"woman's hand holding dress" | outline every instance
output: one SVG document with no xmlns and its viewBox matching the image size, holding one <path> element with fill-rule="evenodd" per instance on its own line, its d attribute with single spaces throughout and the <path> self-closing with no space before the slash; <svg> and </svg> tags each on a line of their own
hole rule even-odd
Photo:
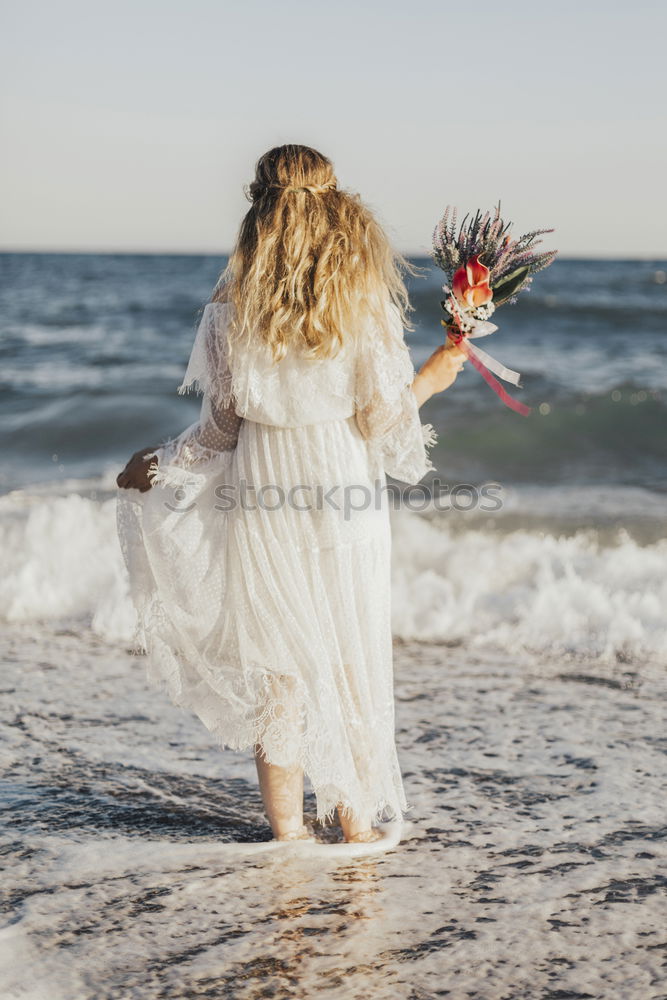
<svg viewBox="0 0 667 1000">
<path fill-rule="evenodd" d="M 157 448 L 148 447 L 134 453 L 116 480 L 117 487 L 127 489 L 138 489 L 140 493 L 145 493 L 151 488 L 152 484 L 149 473 L 150 464 L 156 457 Z"/>
</svg>

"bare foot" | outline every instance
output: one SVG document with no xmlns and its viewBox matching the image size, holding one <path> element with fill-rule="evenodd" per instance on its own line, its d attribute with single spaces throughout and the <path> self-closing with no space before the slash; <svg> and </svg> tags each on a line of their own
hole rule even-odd
<svg viewBox="0 0 667 1000">
<path fill-rule="evenodd" d="M 361 843 L 374 842 L 383 838 L 383 832 L 377 828 L 372 828 L 369 830 L 363 831 L 353 834 L 346 838 L 346 842 L 351 843 Z"/>
<path fill-rule="evenodd" d="M 305 825 L 305 824 L 295 830 L 289 831 L 274 838 L 275 840 L 283 842 L 286 841 L 313 841 L 317 840 Z"/>
</svg>

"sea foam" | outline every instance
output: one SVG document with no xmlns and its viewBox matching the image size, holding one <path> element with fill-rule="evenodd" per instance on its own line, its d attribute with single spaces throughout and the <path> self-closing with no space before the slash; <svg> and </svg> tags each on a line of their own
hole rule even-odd
<svg viewBox="0 0 667 1000">
<path fill-rule="evenodd" d="M 667 539 L 642 546 L 622 527 L 611 540 L 593 528 L 560 534 L 528 529 L 502 531 L 473 527 L 404 510 L 392 511 L 393 550 L 392 554 L 393 634 L 399 639 L 529 651 L 543 655 L 613 662 L 667 658 Z M 16 491 L 0 498 L 0 538 L 5 566 L 0 583 L 0 617 L 11 622 L 61 622 L 90 628 L 106 641 L 125 643 L 131 639 L 135 622 L 126 573 L 116 534 L 115 497 L 108 483 L 100 483 L 100 498 L 80 492 Z"/>
</svg>

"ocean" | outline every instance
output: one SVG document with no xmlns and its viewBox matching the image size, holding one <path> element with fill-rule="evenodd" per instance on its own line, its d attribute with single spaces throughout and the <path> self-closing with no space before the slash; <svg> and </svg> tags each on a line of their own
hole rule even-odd
<svg viewBox="0 0 667 1000">
<path fill-rule="evenodd" d="M 527 419 L 506 408 L 469 364 L 450 389 L 421 410 L 439 437 L 425 502 L 393 511 L 393 620 L 399 753 L 412 810 L 401 847 L 380 857 L 325 862 L 304 852 L 243 856 L 243 843 L 269 840 L 250 757 L 214 748 L 201 724 L 146 687 L 141 660 L 128 650 L 134 620 L 115 528 L 115 478 L 133 451 L 174 435 L 197 418 L 198 398 L 177 395 L 200 312 L 225 262 L 221 256 L 2 254 L 0 258 L 0 541 L 0 639 L 4 655 L 0 756 L 5 776 L 3 850 L 9 866 L 4 885 L 6 922 L 0 930 L 0 990 L 5 997 L 132 997 L 329 995 L 351 997 L 665 997 L 658 950 L 664 946 L 667 603 L 667 261 L 557 260 L 516 303 L 495 313 L 499 330 L 481 346 L 522 375 L 522 388 L 509 391 L 534 409 Z M 418 259 L 422 274 L 409 280 L 416 328 L 406 336 L 417 368 L 441 340 L 441 272 Z M 446 510 L 433 503 L 433 478 L 457 500 Z M 471 500 L 491 485 L 501 500 L 491 509 Z"/>
<path fill-rule="evenodd" d="M 542 652 L 631 659 L 666 653 L 667 632 L 661 606 L 652 607 L 651 596 L 665 598 L 663 574 L 667 493 L 667 262 L 557 260 L 515 304 L 497 311 L 498 332 L 483 341 L 485 349 L 522 374 L 523 388 L 511 391 L 534 408 L 527 419 L 506 408 L 469 364 L 452 388 L 429 401 L 421 411 L 440 436 L 434 455 L 439 491 L 450 490 L 449 509 L 425 510 L 420 517 L 396 518 L 396 635 L 406 639 L 511 643 Z M 111 522 L 116 475 L 134 450 L 174 435 L 197 418 L 198 398 L 176 394 L 191 348 L 196 320 L 225 261 L 214 257 L 25 254 L 1 256 L 2 288 L 0 295 L 0 442 L 3 454 L 0 510 L 5 556 L 0 608 L 8 621 L 87 619 L 107 638 L 123 631 L 128 614 Z M 407 336 L 417 368 L 442 339 L 440 306 L 442 273 L 417 260 L 424 273 L 411 281 L 415 330 Z M 483 503 L 480 490 L 493 483 L 495 504 Z M 410 493 L 412 507 L 424 506 L 422 489 Z M 549 605 L 571 622 L 566 631 Z M 468 573 L 471 562 L 485 571 Z"/>
</svg>

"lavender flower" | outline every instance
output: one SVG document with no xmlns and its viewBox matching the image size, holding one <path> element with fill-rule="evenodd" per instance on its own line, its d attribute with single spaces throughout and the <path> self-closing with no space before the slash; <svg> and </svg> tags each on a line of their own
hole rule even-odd
<svg viewBox="0 0 667 1000">
<path fill-rule="evenodd" d="M 537 237 L 555 231 L 551 229 L 538 229 L 525 234 L 513 241 L 509 235 L 512 223 L 505 223 L 500 214 L 500 201 L 493 215 L 489 211 L 483 214 L 478 210 L 473 217 L 466 215 L 457 230 L 457 208 L 448 205 L 442 218 L 435 228 L 433 236 L 433 255 L 435 263 L 444 271 L 450 284 L 457 269 L 475 255 L 489 269 L 491 288 L 498 291 L 497 302 L 516 301 L 516 294 L 531 283 L 531 276 L 550 265 L 558 251 L 536 252 L 535 248 L 543 241 Z M 507 283 L 506 295 L 503 294 L 503 283 Z"/>
</svg>

